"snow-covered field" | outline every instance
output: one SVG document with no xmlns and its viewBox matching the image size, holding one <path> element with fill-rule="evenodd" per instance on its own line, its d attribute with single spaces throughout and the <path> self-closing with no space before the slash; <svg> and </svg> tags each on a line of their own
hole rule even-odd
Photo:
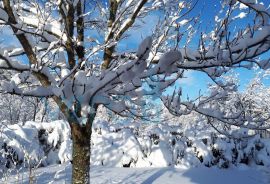
<svg viewBox="0 0 270 184">
<path fill-rule="evenodd" d="M 95 166 L 91 168 L 90 175 L 90 183 L 93 184 L 152 184 L 150 183 L 159 184 L 266 184 L 270 183 L 270 174 L 262 168 L 257 170 L 248 168 L 219 169 L 202 167 L 198 168 L 184 169 L 177 169 L 172 167 L 154 168 L 125 168 L 109 167 Z M 61 165 L 54 165 L 38 169 L 34 173 L 34 177 L 33 179 L 34 183 L 43 184 L 59 184 L 70 183 L 71 175 L 71 164 L 63 164 Z M 19 183 L 28 184 L 29 172 L 17 174 L 7 178 L 3 178 L 1 182 L 11 184 Z"/>
</svg>

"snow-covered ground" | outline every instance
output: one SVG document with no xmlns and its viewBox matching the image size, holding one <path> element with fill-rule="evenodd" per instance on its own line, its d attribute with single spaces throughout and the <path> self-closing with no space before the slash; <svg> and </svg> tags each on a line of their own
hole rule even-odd
<svg viewBox="0 0 270 184">
<path fill-rule="evenodd" d="M 208 168 L 204 167 L 187 169 L 177 169 L 172 167 L 154 168 L 125 168 L 109 167 L 95 166 L 91 168 L 90 175 L 90 183 L 93 184 L 160 184 L 266 184 L 270 183 L 270 174 L 262 168 L 257 170 L 249 168 L 218 169 L 214 168 Z M 63 164 L 61 165 L 54 165 L 43 168 L 40 168 L 34 171 L 34 183 L 43 184 L 59 184 L 70 183 L 71 175 L 71 164 Z M 3 178 L 1 182 L 11 184 L 19 183 L 28 184 L 29 172 L 17 174 L 7 178 Z"/>
</svg>

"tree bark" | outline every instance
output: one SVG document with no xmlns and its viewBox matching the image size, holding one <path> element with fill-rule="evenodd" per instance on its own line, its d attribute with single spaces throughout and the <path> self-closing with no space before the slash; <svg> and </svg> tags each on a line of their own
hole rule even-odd
<svg viewBox="0 0 270 184">
<path fill-rule="evenodd" d="M 90 162 L 91 142 L 91 136 L 92 130 L 91 130 L 94 117 L 90 117 L 86 125 L 80 125 L 77 123 L 71 123 L 71 127 L 73 144 L 73 156 L 72 165 L 73 163 L 72 170 L 72 183 L 75 184 L 86 184 L 90 183 L 90 178 L 89 174 L 90 170 Z"/>
</svg>

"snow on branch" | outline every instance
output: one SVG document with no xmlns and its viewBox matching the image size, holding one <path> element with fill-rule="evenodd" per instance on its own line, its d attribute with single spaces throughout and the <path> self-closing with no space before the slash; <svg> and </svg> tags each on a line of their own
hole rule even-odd
<svg viewBox="0 0 270 184">
<path fill-rule="evenodd" d="M 193 50 L 186 47 L 181 50 L 182 54 L 186 61 L 180 64 L 179 63 L 179 68 L 186 69 L 190 69 L 199 70 L 205 68 L 217 67 L 222 66 L 222 67 L 243 66 L 239 63 L 252 59 L 268 51 L 270 47 L 270 37 L 269 10 L 264 7 L 263 5 L 248 1 L 238 1 L 249 7 L 251 11 L 255 11 L 255 13 L 259 15 L 254 18 L 254 25 L 248 24 L 244 30 L 240 30 L 234 37 L 231 37 L 231 30 L 228 28 L 232 21 L 231 11 L 232 7 L 229 12 L 222 22 L 222 24 L 216 28 L 215 27 L 216 32 L 214 33 L 210 44 L 202 37 L 200 41 L 199 50 Z M 234 6 L 232 3 L 230 6 Z"/>
</svg>

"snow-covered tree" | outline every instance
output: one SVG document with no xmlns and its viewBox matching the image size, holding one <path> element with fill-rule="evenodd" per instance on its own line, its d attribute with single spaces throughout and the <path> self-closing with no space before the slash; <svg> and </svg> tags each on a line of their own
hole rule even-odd
<svg viewBox="0 0 270 184">
<path fill-rule="evenodd" d="M 240 115 L 232 120 L 227 120 L 225 126 L 223 124 L 223 130 L 218 130 L 217 126 L 216 127 L 219 132 L 228 136 L 231 136 L 225 131 L 231 126 L 235 126 L 249 129 L 262 130 L 266 130 L 270 126 L 269 115 L 270 108 L 269 101 L 269 90 L 270 88 L 265 86 L 262 81 L 262 75 L 258 75 L 250 81 L 245 90 L 241 92 L 237 90 L 237 76 L 231 75 L 233 76 L 225 76 L 224 80 L 232 84 L 234 90 L 232 90 L 222 97 L 212 101 L 204 106 L 207 108 L 212 108 L 217 110 L 214 112 L 222 112 L 226 116 L 230 116 L 231 114 Z M 208 87 L 212 94 L 217 92 L 221 94 L 224 93 L 224 89 L 223 89 L 218 85 L 215 84 Z M 208 116 L 209 123 L 214 126 L 218 124 L 214 123 L 212 122 L 220 119 L 214 118 Z M 224 122 L 222 118 L 220 123 Z M 241 117 L 241 120 L 237 119 Z"/>
<path fill-rule="evenodd" d="M 0 122 L 6 124 L 15 124 L 20 122 L 24 123 L 27 121 L 38 121 L 40 122 L 56 120 L 63 118 L 63 117 L 59 111 L 59 110 L 53 101 L 49 99 L 45 98 L 27 97 L 15 95 L 7 94 L 2 94 L 1 92 L 0 97 Z"/>
<path fill-rule="evenodd" d="M 60 0 L 56 1 L 22 0 L 0 0 L 0 23 L 2 27 L 2 32 L 13 36 L 15 42 L 9 45 L 10 39 L 2 41 L 0 47 L 0 69 L 5 70 L 12 70 L 18 73 L 16 78 L 1 75 L 1 92 L 15 95 L 52 98 L 66 118 L 71 127 L 73 143 L 73 183 L 89 183 L 89 169 L 91 128 L 98 106 L 102 105 L 121 116 L 129 116 L 141 117 L 142 97 L 149 97 L 160 98 L 171 113 L 178 115 L 185 114 L 193 110 L 210 117 L 229 124 L 239 124 L 253 128 L 257 127 L 251 119 L 258 117 L 246 116 L 242 107 L 228 114 L 221 109 L 214 109 L 206 103 L 223 98 L 233 89 L 232 84 L 219 82 L 218 78 L 232 68 L 250 68 L 249 63 L 254 63 L 264 69 L 270 68 L 269 60 L 260 60 L 259 56 L 268 51 L 270 47 L 270 39 L 269 10 L 255 0 L 226 0 L 222 2 L 222 11 L 216 17 L 216 22 L 210 31 L 202 31 L 198 33 L 200 29 L 199 16 L 195 17 L 188 16 L 198 1 L 152 0 L 111 0 L 107 1 L 83 0 Z M 217 90 L 208 97 L 199 98 L 195 101 L 181 101 L 182 90 L 175 91 L 172 95 L 164 96 L 162 92 L 168 87 L 174 84 L 176 80 L 181 80 L 187 70 L 204 72 L 223 89 Z M 143 20 L 156 12 L 160 16 L 152 35 L 145 38 L 138 47 L 137 52 L 133 52 L 128 49 L 124 50 L 119 43 L 123 43 L 128 36 L 131 30 L 139 26 L 147 26 Z M 234 28 L 234 23 L 248 15 L 247 20 L 241 24 L 243 28 L 238 27 Z M 199 38 L 197 49 L 189 46 L 196 38 Z M 243 12 L 237 16 L 234 15 L 241 10 Z M 265 116 L 259 121 L 264 122 Z M 264 125 L 259 123 L 260 128 Z"/>
</svg>

